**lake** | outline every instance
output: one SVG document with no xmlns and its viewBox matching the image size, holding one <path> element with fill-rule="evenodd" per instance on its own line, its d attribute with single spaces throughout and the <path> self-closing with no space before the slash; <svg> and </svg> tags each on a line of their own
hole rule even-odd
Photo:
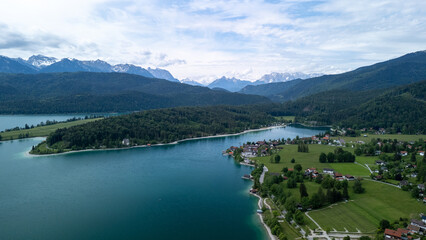
<svg viewBox="0 0 426 240">
<path fill-rule="evenodd" d="M 141 148 L 105 151 L 93 151 L 51 156 L 28 156 L 29 149 L 44 139 L 38 138 L 0 142 L 0 239 L 7 239 L 250 239 L 266 239 L 267 235 L 256 214 L 258 199 L 247 194 L 252 182 L 241 179 L 244 174 L 250 173 L 252 169 L 235 163 L 233 159 L 222 155 L 221 152 L 232 145 L 240 145 L 249 141 L 312 136 L 323 130 L 289 126 L 285 128 L 278 128 L 235 136 L 185 141 L 178 144 Z"/>
</svg>

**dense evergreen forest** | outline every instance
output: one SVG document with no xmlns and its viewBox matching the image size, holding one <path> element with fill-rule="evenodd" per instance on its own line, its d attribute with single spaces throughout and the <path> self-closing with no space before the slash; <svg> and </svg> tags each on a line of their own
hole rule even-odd
<svg viewBox="0 0 426 240">
<path fill-rule="evenodd" d="M 249 129 L 254 129 L 266 126 L 276 121 L 273 117 L 252 107 L 243 107 L 218 106 L 214 107 L 182 107 L 167 109 L 152 110 L 109 118 L 65 129 L 59 129 L 47 138 L 47 143 L 48 147 L 43 143 L 36 147 L 32 152 L 38 154 L 60 152 L 68 150 L 78 150 L 92 148 L 103 148 L 124 147 L 138 145 L 168 143 L 183 139 L 229 133 L 237 133 Z"/>
<path fill-rule="evenodd" d="M 237 105 L 263 103 L 271 102 L 267 97 L 212 90 L 206 87 L 192 86 L 160 79 L 149 78 L 137 75 L 118 73 L 105 73 L 77 72 L 75 73 L 23 74 L 0 74 L 0 114 L 71 113 L 112 112 L 140 111 L 142 110 L 183 106 L 200 106 L 225 104 L 230 105 Z"/>
<path fill-rule="evenodd" d="M 423 81 L 405 86 L 393 88 L 386 90 L 374 90 L 353 92 L 348 90 L 337 90 L 324 92 L 281 104 L 271 105 L 267 112 L 274 116 L 295 115 L 298 122 L 304 122 L 316 125 L 337 125 L 343 127 L 350 127 L 356 129 L 372 127 L 376 129 L 381 128 L 385 128 L 390 129 L 394 132 L 401 132 L 411 134 L 426 132 L 426 100 L 425 96 L 426 86 L 426 81 Z"/>
</svg>

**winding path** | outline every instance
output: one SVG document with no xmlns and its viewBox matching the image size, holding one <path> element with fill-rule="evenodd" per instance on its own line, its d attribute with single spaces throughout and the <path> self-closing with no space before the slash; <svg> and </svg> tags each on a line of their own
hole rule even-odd
<svg viewBox="0 0 426 240">
<path fill-rule="evenodd" d="M 366 164 L 364 165 L 357 162 L 353 162 L 356 164 L 368 169 L 370 173 L 373 173 L 369 166 Z"/>
</svg>

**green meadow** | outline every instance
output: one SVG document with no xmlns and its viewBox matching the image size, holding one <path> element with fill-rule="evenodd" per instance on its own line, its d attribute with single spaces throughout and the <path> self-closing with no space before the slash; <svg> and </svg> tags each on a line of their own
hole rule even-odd
<svg viewBox="0 0 426 240">
<path fill-rule="evenodd" d="M 270 172 L 281 172 L 284 167 L 290 168 L 294 168 L 294 164 L 301 164 L 303 169 L 311 168 L 315 168 L 320 171 L 324 168 L 332 168 L 336 171 L 343 174 L 349 174 L 355 176 L 369 176 L 370 174 L 367 168 L 354 163 L 319 163 L 319 155 L 323 152 L 327 154 L 329 152 L 333 152 L 337 148 L 334 146 L 315 144 L 311 144 L 313 145 L 309 145 L 309 153 L 297 152 L 297 145 L 284 145 L 282 150 L 278 153 L 281 157 L 280 163 L 270 163 L 270 156 L 263 157 L 259 157 L 255 158 L 258 163 L 263 163 L 268 168 Z M 353 152 L 353 148 L 344 148 L 344 150 Z M 295 163 L 291 163 L 291 158 L 295 158 Z"/>
<path fill-rule="evenodd" d="M 354 163 L 332 163 L 328 165 L 337 172 L 344 174 L 348 174 L 353 176 L 366 177 L 370 176 L 370 172 L 367 168 Z"/>
<path fill-rule="evenodd" d="M 2 135 L 2 140 L 7 140 L 18 139 L 20 135 L 24 135 L 28 134 L 28 137 L 43 137 L 47 136 L 52 132 L 60 128 L 65 128 L 83 124 L 101 119 L 102 118 L 98 118 L 94 119 L 86 119 L 68 122 L 64 122 L 50 125 L 37 127 L 30 129 L 25 129 L 21 130 L 11 131 L 0 133 L 1 137 Z"/>
<path fill-rule="evenodd" d="M 358 137 L 345 137 L 347 136 L 332 137 L 332 139 L 340 139 L 338 138 L 344 139 L 347 143 L 360 141 L 369 142 L 373 139 L 378 139 L 376 138 L 385 139 L 396 139 L 400 141 L 416 141 L 420 139 L 426 140 L 426 135 L 415 135 L 395 134 L 387 134 L 379 135 L 375 134 L 365 133 L 368 136 L 364 138 L 364 134 L 362 134 Z"/>
<path fill-rule="evenodd" d="M 411 197 L 409 192 L 405 192 L 398 188 L 381 183 L 372 181 L 365 180 L 361 182 L 366 190 L 364 194 L 354 194 L 351 187 L 349 190 L 350 201 L 346 203 L 339 203 L 326 208 L 309 212 L 309 214 L 323 229 L 330 230 L 344 231 L 346 229 L 351 232 L 355 232 L 359 230 L 366 233 L 373 232 L 377 229 L 379 223 L 382 219 L 386 219 L 392 222 L 399 219 L 400 217 L 407 218 L 417 217 L 419 213 L 426 212 L 426 206 L 422 203 Z"/>
</svg>

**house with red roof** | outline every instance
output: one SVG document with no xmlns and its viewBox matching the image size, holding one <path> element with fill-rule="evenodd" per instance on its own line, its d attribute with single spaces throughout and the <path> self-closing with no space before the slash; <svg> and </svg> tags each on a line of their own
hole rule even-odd
<svg viewBox="0 0 426 240">
<path fill-rule="evenodd" d="M 384 235 L 386 240 L 402 240 L 402 236 L 401 232 L 396 231 L 391 229 L 385 229 Z"/>
</svg>

